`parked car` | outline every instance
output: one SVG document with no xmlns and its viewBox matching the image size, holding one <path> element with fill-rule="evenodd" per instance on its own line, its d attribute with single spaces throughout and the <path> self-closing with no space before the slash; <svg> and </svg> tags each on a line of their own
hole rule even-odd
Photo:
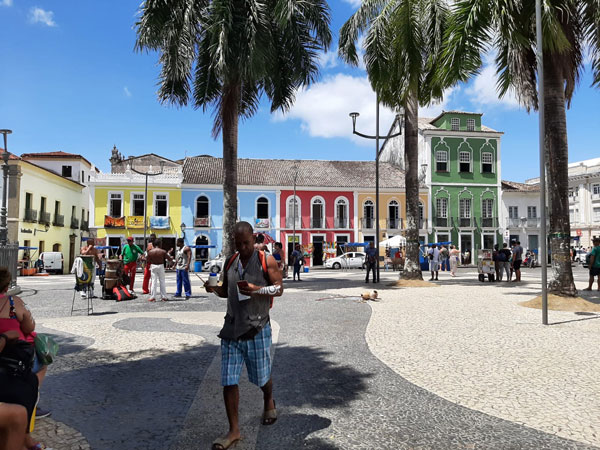
<svg viewBox="0 0 600 450">
<path fill-rule="evenodd" d="M 589 262 L 591 254 L 591 252 L 588 252 L 581 258 L 582 262 L 584 268 L 588 268 L 589 266 Z"/>
<path fill-rule="evenodd" d="M 203 266 L 203 271 L 215 273 L 219 273 L 222 269 L 224 264 L 224 262 L 220 254 L 217 258 L 210 260 L 206 261 Z"/>
<path fill-rule="evenodd" d="M 347 268 L 365 268 L 365 256 L 366 256 L 364 252 L 349 252 L 336 257 L 327 259 L 324 264 L 325 267 L 330 268 L 336 269 Z"/>
<path fill-rule="evenodd" d="M 42 267 L 46 272 L 51 273 L 62 274 L 64 261 L 63 254 L 60 252 L 42 252 L 39 257 L 42 262 Z"/>
<path fill-rule="evenodd" d="M 575 251 L 574 262 L 582 264 L 585 263 L 585 262 L 587 251 L 583 249 L 578 249 Z"/>
</svg>

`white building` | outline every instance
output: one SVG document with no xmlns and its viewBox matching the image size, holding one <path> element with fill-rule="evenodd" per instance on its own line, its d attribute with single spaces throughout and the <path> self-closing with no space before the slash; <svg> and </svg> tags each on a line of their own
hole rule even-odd
<svg viewBox="0 0 600 450">
<path fill-rule="evenodd" d="M 500 215 L 504 242 L 508 243 L 511 241 L 520 241 L 523 248 L 533 250 L 539 252 L 540 244 L 540 191 L 538 185 L 526 184 L 507 181 L 502 181 L 502 198 Z"/>
<path fill-rule="evenodd" d="M 568 168 L 569 176 L 569 208 L 572 245 L 579 246 L 588 247 L 592 245 L 592 237 L 596 236 L 600 236 L 600 158 L 596 158 L 578 162 L 570 163 Z M 539 182 L 539 177 L 525 181 L 530 185 L 537 185 Z"/>
</svg>

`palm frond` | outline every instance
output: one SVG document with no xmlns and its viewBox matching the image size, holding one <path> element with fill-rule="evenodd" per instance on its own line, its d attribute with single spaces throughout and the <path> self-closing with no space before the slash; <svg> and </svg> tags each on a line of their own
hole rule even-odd
<svg viewBox="0 0 600 450">
<path fill-rule="evenodd" d="M 590 57 L 593 76 L 592 86 L 600 86 L 600 0 L 581 0 L 582 28 L 584 40 L 588 45 L 589 57 Z"/>
</svg>

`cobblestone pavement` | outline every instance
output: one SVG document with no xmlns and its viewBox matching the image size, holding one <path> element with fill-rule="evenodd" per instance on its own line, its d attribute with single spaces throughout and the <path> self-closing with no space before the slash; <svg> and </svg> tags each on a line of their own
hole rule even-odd
<svg viewBox="0 0 600 450">
<path fill-rule="evenodd" d="M 458 280 L 444 281 L 444 287 L 393 289 L 378 284 L 381 302 L 359 302 L 364 272 L 316 271 L 306 275 L 302 283 L 287 282 L 285 296 L 277 301 L 272 313 L 275 347 L 273 373 L 279 420 L 273 427 L 260 426 L 261 402 L 260 391 L 241 377 L 240 421 L 245 439 L 234 449 L 441 449 L 468 448 L 529 449 L 592 448 L 599 444 L 595 427 L 600 423 L 598 389 L 589 380 L 598 372 L 597 321 L 570 313 L 551 313 L 551 322 L 564 322 L 546 328 L 539 325 L 541 313 L 517 306 L 516 301 L 536 296 L 534 284 L 498 286 L 473 282 L 474 273 L 463 270 Z M 225 301 L 200 293 L 190 300 L 148 303 L 144 297 L 124 303 L 94 300 L 95 315 L 69 317 L 72 295 L 72 277 L 19 278 L 23 295 L 35 314 L 39 331 L 51 333 L 61 342 L 60 358 L 51 367 L 42 388 L 41 405 L 53 411 L 52 419 L 40 419 L 36 433 L 55 449 L 87 448 L 84 441 L 76 441 L 79 432 L 93 449 L 209 449 L 211 441 L 226 430 L 226 418 L 222 404 L 218 332 L 225 309 Z M 169 292 L 173 292 L 174 275 L 168 274 Z M 384 279 L 395 280 L 396 273 L 381 273 Z M 199 280 L 194 279 L 194 292 L 200 292 Z"/>
</svg>

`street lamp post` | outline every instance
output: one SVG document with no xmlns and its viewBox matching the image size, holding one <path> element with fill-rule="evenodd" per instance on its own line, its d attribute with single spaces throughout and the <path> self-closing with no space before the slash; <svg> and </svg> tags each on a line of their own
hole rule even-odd
<svg viewBox="0 0 600 450">
<path fill-rule="evenodd" d="M 296 164 L 295 167 L 293 191 L 293 235 L 292 254 L 295 249 L 296 243 L 296 213 L 297 207 L 296 190 L 298 171 L 299 168 Z"/>
<path fill-rule="evenodd" d="M 139 171 L 131 167 L 129 168 L 136 173 L 145 176 L 145 184 L 144 205 L 144 242 L 143 246 L 145 250 L 147 246 L 146 240 L 147 234 L 147 206 L 148 184 L 148 177 L 153 176 L 157 176 L 163 174 L 163 168 L 164 164 L 161 160 L 160 167 L 160 172 L 152 172 L 152 165 L 149 166 L 150 172 L 145 172 Z"/>
<path fill-rule="evenodd" d="M 379 116 L 380 104 L 379 97 L 377 94 L 376 103 L 376 133 L 374 136 L 361 133 L 356 130 L 356 121 L 360 114 L 357 112 L 352 112 L 348 115 L 352 118 L 353 134 L 357 135 L 363 138 L 375 140 L 375 179 L 376 201 L 376 229 L 375 246 L 377 250 L 376 282 L 379 282 L 380 276 L 379 251 L 380 233 L 380 229 L 379 180 L 379 158 L 381 153 L 379 141 L 382 138 L 388 139 L 400 136 L 402 133 L 401 113 L 397 114 L 397 121 L 399 125 L 399 132 L 391 135 L 391 128 L 389 134 L 385 136 L 380 136 L 379 131 Z"/>
<path fill-rule="evenodd" d="M 4 163 L 2 169 L 3 181 L 2 196 L 2 200 L 0 212 L 0 242 L 4 247 L 8 241 L 7 216 L 7 190 L 9 166 L 8 164 L 10 155 L 7 146 L 7 135 L 12 133 L 12 130 L 5 129 L 1 129 L 0 132 L 3 136 L 4 146 L 4 151 L 2 155 L 2 159 Z"/>
</svg>

